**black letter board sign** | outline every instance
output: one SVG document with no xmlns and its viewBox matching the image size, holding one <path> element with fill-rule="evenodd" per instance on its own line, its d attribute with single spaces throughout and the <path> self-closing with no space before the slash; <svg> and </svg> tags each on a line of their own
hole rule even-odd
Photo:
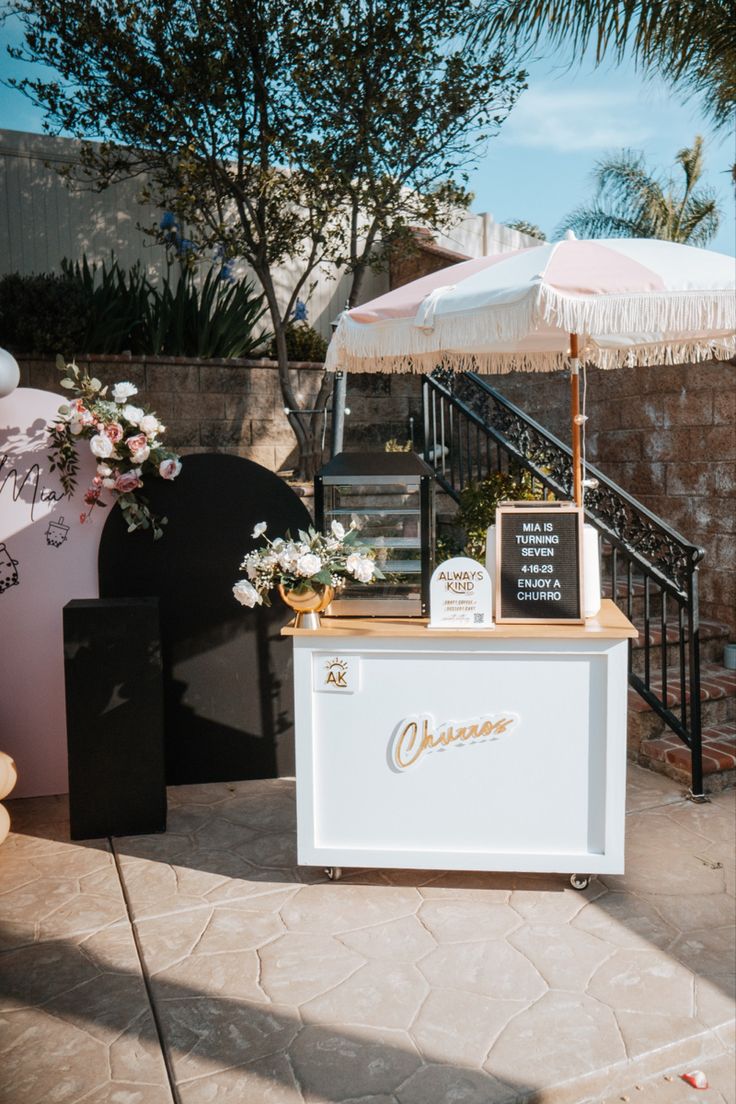
<svg viewBox="0 0 736 1104">
<path fill-rule="evenodd" d="M 527 502 L 502 504 L 496 512 L 496 543 L 495 620 L 499 623 L 584 623 L 582 575 L 583 521 L 582 510 L 567 501 L 532 505 Z"/>
</svg>

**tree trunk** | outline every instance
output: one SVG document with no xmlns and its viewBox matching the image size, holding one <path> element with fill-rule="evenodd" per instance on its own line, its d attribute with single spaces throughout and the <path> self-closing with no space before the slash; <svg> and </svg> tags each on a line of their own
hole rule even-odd
<svg viewBox="0 0 736 1104">
<path fill-rule="evenodd" d="M 297 480 L 311 481 L 322 463 L 322 424 L 319 414 L 308 415 L 302 412 L 292 385 L 286 341 L 286 324 L 282 318 L 270 273 L 259 272 L 258 276 L 264 289 L 271 317 L 276 348 L 280 389 L 289 422 L 296 438 L 298 453 L 294 474 Z M 322 396 L 325 385 L 324 378 L 318 397 L 314 404 L 315 408 L 326 405 L 326 396 Z"/>
</svg>

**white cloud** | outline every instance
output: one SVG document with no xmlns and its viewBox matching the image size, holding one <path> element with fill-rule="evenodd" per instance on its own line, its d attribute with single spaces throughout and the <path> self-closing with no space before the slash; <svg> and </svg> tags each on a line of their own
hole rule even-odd
<svg viewBox="0 0 736 1104">
<path fill-rule="evenodd" d="M 537 84 L 523 94 L 501 130 L 498 144 L 568 152 L 587 150 L 606 150 L 641 146 L 653 134 L 652 129 L 641 121 L 641 114 L 645 106 L 636 92 L 626 90 L 586 88 L 562 89 Z"/>
</svg>

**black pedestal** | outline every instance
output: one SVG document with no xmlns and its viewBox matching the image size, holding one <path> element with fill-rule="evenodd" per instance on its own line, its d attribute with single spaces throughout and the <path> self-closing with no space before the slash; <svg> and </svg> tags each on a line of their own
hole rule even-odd
<svg viewBox="0 0 736 1104">
<path fill-rule="evenodd" d="M 166 798 L 164 765 L 162 669 L 157 598 L 121 598 L 70 601 L 63 610 L 71 839 L 144 834 L 166 830 Z"/>
</svg>

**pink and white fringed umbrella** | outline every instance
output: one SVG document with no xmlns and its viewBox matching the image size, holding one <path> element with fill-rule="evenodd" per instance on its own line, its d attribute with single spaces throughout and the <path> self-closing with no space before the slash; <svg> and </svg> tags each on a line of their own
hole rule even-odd
<svg viewBox="0 0 736 1104">
<path fill-rule="evenodd" d="M 571 367 L 572 436 L 575 501 L 582 502 L 578 373 L 580 361 L 606 367 L 677 363 L 733 356 L 736 351 L 736 261 L 726 255 L 674 243 L 648 239 L 569 240 L 465 261 L 410 283 L 342 315 L 327 353 L 327 370 L 430 372 L 439 365 L 480 372 L 549 371 Z"/>
</svg>

